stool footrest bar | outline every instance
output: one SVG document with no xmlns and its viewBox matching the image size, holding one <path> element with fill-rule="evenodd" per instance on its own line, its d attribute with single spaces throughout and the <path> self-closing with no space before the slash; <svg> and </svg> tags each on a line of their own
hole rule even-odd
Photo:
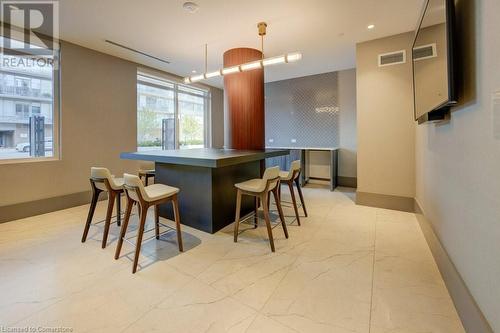
<svg viewBox="0 0 500 333">
<path fill-rule="evenodd" d="M 170 230 L 166 230 L 159 233 L 159 237 L 161 237 L 161 236 L 171 232 L 176 231 L 176 229 L 172 228 L 161 223 L 159 223 L 163 226 L 168 228 Z M 123 240 L 132 245 L 135 247 L 138 245 L 134 242 L 131 242 L 130 239 L 137 238 L 137 236 L 132 236 L 128 237 L 124 237 Z M 156 238 L 156 235 L 154 235 L 142 240 L 141 244 L 142 244 L 154 238 Z M 153 227 L 152 229 L 146 230 L 142 233 L 145 233 L 150 232 L 155 230 Z"/>
</svg>

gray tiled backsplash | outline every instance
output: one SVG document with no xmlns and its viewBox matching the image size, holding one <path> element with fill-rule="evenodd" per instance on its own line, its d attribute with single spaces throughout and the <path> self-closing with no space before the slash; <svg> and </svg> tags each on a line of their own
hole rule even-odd
<svg viewBox="0 0 500 333">
<path fill-rule="evenodd" d="M 339 143 L 339 116 L 338 89 L 338 76 L 336 72 L 321 74 L 273 82 L 265 84 L 266 146 L 271 147 L 337 147 Z"/>
</svg>

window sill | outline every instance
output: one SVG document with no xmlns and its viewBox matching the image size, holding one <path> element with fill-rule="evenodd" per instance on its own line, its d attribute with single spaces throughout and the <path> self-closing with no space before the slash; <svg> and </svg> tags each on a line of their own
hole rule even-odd
<svg viewBox="0 0 500 333">
<path fill-rule="evenodd" d="M 28 158 L 10 159 L 0 160 L 0 165 L 11 164 L 35 163 L 42 162 L 51 162 L 58 161 L 62 160 L 58 157 L 36 157 L 32 158 Z"/>
</svg>

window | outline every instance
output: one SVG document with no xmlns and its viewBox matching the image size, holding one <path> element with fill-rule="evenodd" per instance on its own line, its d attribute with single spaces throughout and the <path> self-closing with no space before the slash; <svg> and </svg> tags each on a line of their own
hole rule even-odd
<svg viewBox="0 0 500 333">
<path fill-rule="evenodd" d="M 37 55 L 18 52 L 6 54 L 5 48 L 7 39 L 0 35 L 0 44 L 2 61 L 0 65 L 0 163 L 10 163 L 28 160 L 42 160 L 48 158 L 57 158 L 59 138 L 58 123 L 59 118 L 58 105 L 58 52 L 54 50 L 53 55 Z M 19 45 L 20 42 L 12 42 L 11 45 Z"/>
<path fill-rule="evenodd" d="M 179 146 L 182 148 L 195 148 L 204 147 L 205 139 L 205 127 L 204 125 L 207 121 L 206 107 L 205 103 L 206 99 L 203 91 L 187 88 L 180 85 L 178 94 L 179 124 Z"/>
<path fill-rule="evenodd" d="M 40 115 L 41 111 L 41 104 L 37 103 L 39 104 L 32 104 L 31 107 L 32 111 L 32 115 Z"/>
<path fill-rule="evenodd" d="M 29 115 L 29 104 L 22 103 L 19 103 L 15 104 L 16 115 L 23 117 L 28 117 Z"/>
<path fill-rule="evenodd" d="M 137 134 L 138 150 L 175 149 L 201 148 L 210 146 L 209 133 L 209 127 L 210 95 L 209 91 L 165 80 L 145 74 L 138 73 L 137 94 Z"/>
</svg>

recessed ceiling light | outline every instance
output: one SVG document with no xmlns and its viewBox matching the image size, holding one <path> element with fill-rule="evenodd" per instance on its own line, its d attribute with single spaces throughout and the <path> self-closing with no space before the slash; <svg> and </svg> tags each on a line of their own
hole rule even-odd
<svg viewBox="0 0 500 333">
<path fill-rule="evenodd" d="M 183 8 L 189 12 L 191 13 L 195 13 L 199 8 L 198 4 L 197 4 L 194 2 L 192 2 L 188 1 L 183 4 Z"/>
<path fill-rule="evenodd" d="M 371 24 L 366 27 L 370 30 L 371 30 L 375 28 L 375 25 Z"/>
<path fill-rule="evenodd" d="M 194 74 L 195 73 L 197 73 L 197 71 L 195 70 L 190 71 Z"/>
</svg>

